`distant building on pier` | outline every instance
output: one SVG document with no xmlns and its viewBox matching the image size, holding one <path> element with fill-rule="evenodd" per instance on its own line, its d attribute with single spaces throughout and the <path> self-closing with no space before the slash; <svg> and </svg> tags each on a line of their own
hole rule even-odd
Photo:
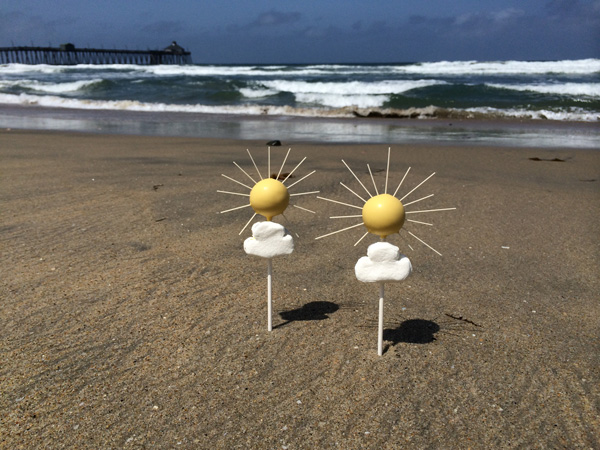
<svg viewBox="0 0 600 450">
<path fill-rule="evenodd" d="M 184 48 L 178 45 L 176 41 L 172 41 L 171 45 L 164 49 L 165 52 L 176 54 L 181 54 L 185 53 L 185 52 Z"/>
<path fill-rule="evenodd" d="M 48 47 L 8 47 L 0 48 L 0 64 L 18 63 L 23 64 L 75 65 L 80 64 L 107 64 L 168 65 L 183 65 L 192 63 L 191 53 L 174 42 L 163 50 L 149 50 L 145 51 L 135 50 L 111 50 L 88 48 L 77 49 L 73 43 L 62 44 L 58 48 Z"/>
</svg>

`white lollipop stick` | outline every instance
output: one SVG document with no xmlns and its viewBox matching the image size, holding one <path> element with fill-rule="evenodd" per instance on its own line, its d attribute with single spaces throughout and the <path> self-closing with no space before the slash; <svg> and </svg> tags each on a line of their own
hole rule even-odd
<svg viewBox="0 0 600 450">
<path fill-rule="evenodd" d="M 384 304 L 384 282 L 396 282 L 405 280 L 412 271 L 412 266 L 409 259 L 405 256 L 399 253 L 399 248 L 387 242 L 378 242 L 369 246 L 366 256 L 360 258 L 355 266 L 355 273 L 358 280 L 364 282 L 377 282 L 379 285 L 379 306 L 378 329 L 378 355 L 382 357 L 383 351 L 383 326 Z"/>
<path fill-rule="evenodd" d="M 378 337 L 378 355 L 382 357 L 383 351 L 383 319 L 384 297 L 384 283 L 381 281 L 379 291 L 380 291 L 379 296 L 379 314 Z"/>
<path fill-rule="evenodd" d="M 244 241 L 244 249 L 247 254 L 258 256 L 267 259 L 268 263 L 267 277 L 268 303 L 268 331 L 272 331 L 272 258 L 278 256 L 292 254 L 294 246 L 292 237 L 282 225 L 269 221 L 255 223 L 252 227 L 252 232 L 253 236 Z"/>
<path fill-rule="evenodd" d="M 272 259 L 268 257 L 268 273 L 267 277 L 268 289 L 268 331 L 272 331 Z"/>
</svg>

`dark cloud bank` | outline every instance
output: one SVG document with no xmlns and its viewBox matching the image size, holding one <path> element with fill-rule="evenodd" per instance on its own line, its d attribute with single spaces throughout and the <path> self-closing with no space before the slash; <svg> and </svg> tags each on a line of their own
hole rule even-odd
<svg viewBox="0 0 600 450">
<path fill-rule="evenodd" d="M 350 25 L 338 25 L 326 17 L 313 21 L 302 12 L 273 9 L 256 14 L 245 23 L 222 25 L 216 24 L 200 28 L 192 24 L 192 19 L 166 17 L 162 20 L 135 23 L 128 27 L 98 23 L 91 26 L 67 13 L 60 23 L 45 20 L 40 16 L 21 13 L 0 13 L 0 45 L 42 45 L 72 42 L 95 46 L 141 48 L 159 48 L 175 40 L 191 50 L 196 63 L 392 62 L 472 59 L 483 60 L 519 59 L 524 60 L 600 58 L 600 0 L 551 0 L 537 16 L 516 8 L 499 9 L 492 11 L 479 11 L 451 17 L 413 15 L 396 20 L 372 21 L 367 17 Z"/>
</svg>

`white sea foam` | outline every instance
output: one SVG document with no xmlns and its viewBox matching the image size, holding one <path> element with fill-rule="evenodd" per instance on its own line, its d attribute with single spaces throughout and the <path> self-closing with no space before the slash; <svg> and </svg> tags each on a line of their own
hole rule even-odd
<svg viewBox="0 0 600 450">
<path fill-rule="evenodd" d="M 402 66 L 395 66 L 395 71 L 402 73 L 439 75 L 464 75 L 473 74 L 477 75 L 522 74 L 592 74 L 600 72 L 600 59 L 584 59 L 582 60 L 544 61 L 503 61 L 491 62 L 469 61 L 446 61 L 414 64 Z"/>
<path fill-rule="evenodd" d="M 20 80 L 0 81 L 0 88 L 7 87 L 19 87 L 34 91 L 47 93 L 60 94 L 64 94 L 76 92 L 97 84 L 101 83 L 103 79 L 94 79 L 90 80 L 81 80 L 69 82 L 61 82 L 57 83 L 45 82 L 34 80 Z"/>
<path fill-rule="evenodd" d="M 358 81 L 342 82 L 311 82 L 291 80 L 274 80 L 270 81 L 263 81 L 259 83 L 270 89 L 297 94 L 327 94 L 350 95 L 357 93 L 365 95 L 397 94 L 420 88 L 440 84 L 446 84 L 445 82 L 436 80 L 387 80 L 376 82 L 362 82 Z"/>
<path fill-rule="evenodd" d="M 63 72 L 67 69 L 73 66 L 65 66 L 49 65 L 41 64 L 37 65 L 21 64 L 6 64 L 4 65 L 0 65 L 0 74 L 9 74 L 32 73 L 39 73 L 50 74 Z"/>
<path fill-rule="evenodd" d="M 368 106 L 362 107 L 350 106 L 333 108 L 251 105 L 224 105 L 220 106 L 206 105 L 182 105 L 159 103 L 148 103 L 128 100 L 113 101 L 84 100 L 72 98 L 66 98 L 49 95 L 42 96 L 27 94 L 0 94 L 0 104 L 11 104 L 15 105 L 92 110 L 121 110 L 145 112 L 170 112 L 249 115 L 273 115 L 315 117 L 336 117 L 375 116 L 424 118 L 454 116 L 468 118 L 500 118 L 504 117 L 596 122 L 600 120 L 599 115 L 580 108 L 572 108 L 566 111 L 558 111 L 544 110 L 534 111 L 522 109 L 500 109 L 488 107 L 471 108 L 464 110 L 444 110 L 431 106 L 424 108 L 411 108 L 404 110 L 382 109 L 378 106 L 372 107 Z"/>
<path fill-rule="evenodd" d="M 600 72 L 600 59 L 595 59 L 591 59 L 551 61 L 452 61 L 428 62 L 410 64 L 360 65 L 330 65 L 326 64 L 299 66 L 263 66 L 259 65 L 237 66 L 205 65 L 179 66 L 131 66 L 135 68 L 160 75 L 208 75 L 212 76 L 259 75 L 271 75 L 278 74 L 285 76 L 334 74 L 342 75 L 366 73 L 403 73 L 433 75 L 464 75 L 473 74 L 477 75 L 520 74 L 592 74 Z M 118 68 L 124 66 L 114 66 Z"/>
<path fill-rule="evenodd" d="M 551 74 L 592 74 L 600 72 L 600 59 L 589 59 L 552 61 L 444 61 L 407 64 L 363 65 L 338 65 L 332 64 L 287 66 L 277 65 L 266 66 L 260 65 L 181 65 L 158 65 L 154 66 L 136 65 L 86 65 L 66 66 L 10 64 L 0 66 L 0 74 L 13 74 L 35 72 L 48 74 L 72 71 L 101 70 L 121 72 L 147 73 L 163 76 L 255 76 L 260 75 L 277 76 L 320 75 L 328 74 L 345 75 L 371 73 L 398 73 L 432 75 L 470 75 Z"/>
<path fill-rule="evenodd" d="M 263 98 L 275 95 L 280 91 L 269 89 L 256 89 L 246 88 L 242 88 L 238 90 L 244 97 L 249 98 Z"/>
<path fill-rule="evenodd" d="M 510 90 L 525 91 L 540 93 L 583 97 L 592 97 L 596 98 L 600 97 L 600 83 L 564 83 L 560 84 L 554 83 L 541 83 L 537 84 L 518 84 L 514 85 L 504 84 L 488 84 L 488 86 L 498 88 Z"/>
<path fill-rule="evenodd" d="M 311 82 L 296 80 L 279 80 L 254 82 L 252 88 L 244 88 L 240 90 L 243 95 L 249 98 L 263 97 L 269 95 L 273 95 L 278 92 L 288 92 L 294 95 L 297 102 L 307 105 L 335 108 L 355 107 L 362 108 L 382 107 L 389 100 L 391 95 L 403 93 L 415 89 L 440 84 L 446 84 L 445 82 L 436 80 L 391 80 L 367 83 L 355 81 L 345 82 Z"/>
<path fill-rule="evenodd" d="M 135 66 L 135 70 L 162 76 L 225 76 L 247 76 L 251 77 L 258 76 L 271 76 L 275 75 L 282 76 L 315 75 L 326 74 L 331 72 L 330 70 L 320 69 L 310 69 L 304 66 L 296 69 L 282 69 L 278 66 L 235 66 L 201 65 L 180 66 L 170 65 L 163 65 L 161 66 Z"/>
<path fill-rule="evenodd" d="M 297 102 L 307 105 L 335 108 L 354 107 L 362 108 L 381 107 L 390 99 L 390 94 L 397 94 L 424 87 L 440 84 L 446 84 L 445 82 L 436 80 L 391 80 L 367 83 L 355 81 L 347 82 L 310 82 L 295 80 L 273 80 L 269 81 L 255 81 L 250 88 L 243 88 L 239 90 L 246 98 L 257 98 L 270 96 L 282 92 L 288 92 L 293 94 Z"/>
<path fill-rule="evenodd" d="M 25 94 L 14 95 L 0 93 L 0 104 L 4 104 L 90 110 L 122 110 L 144 112 L 170 112 L 247 115 L 280 115 L 314 117 L 352 117 L 352 112 L 344 110 L 325 110 L 317 108 L 296 108 L 289 106 L 239 105 L 225 105 L 217 106 L 211 105 L 187 104 L 183 105 L 159 103 L 149 103 L 129 100 L 113 101 L 84 100 L 72 98 L 66 98 L 48 95 L 44 96 Z"/>
<path fill-rule="evenodd" d="M 600 121 L 600 115 L 591 113 L 580 108 L 571 108 L 566 111 L 539 110 L 535 111 L 515 108 L 505 109 L 501 109 L 489 107 L 479 107 L 475 108 L 469 108 L 465 110 L 468 114 L 473 112 L 474 116 L 506 118 L 535 119 L 553 120 L 562 121 L 572 121 L 593 122 Z"/>
<path fill-rule="evenodd" d="M 389 95 L 362 95 L 358 94 L 352 95 L 317 93 L 312 92 L 310 93 L 297 93 L 295 96 L 297 101 L 302 104 L 338 108 L 354 107 L 361 108 L 371 108 L 382 107 L 389 99 Z"/>
</svg>

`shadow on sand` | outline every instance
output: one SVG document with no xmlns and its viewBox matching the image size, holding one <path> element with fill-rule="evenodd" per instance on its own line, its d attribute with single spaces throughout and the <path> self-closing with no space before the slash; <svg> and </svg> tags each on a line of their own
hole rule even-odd
<svg viewBox="0 0 600 450">
<path fill-rule="evenodd" d="M 436 340 L 435 335 L 440 330 L 440 326 L 435 322 L 429 320 L 419 319 L 410 319 L 402 322 L 397 328 L 391 329 L 384 329 L 383 334 L 383 339 L 395 345 L 401 342 L 417 344 L 425 344 L 430 343 Z"/>
<path fill-rule="evenodd" d="M 273 327 L 274 328 L 278 328 L 295 321 L 311 321 L 324 320 L 329 318 L 328 314 L 333 313 L 339 309 L 338 305 L 334 303 L 325 301 L 316 301 L 314 302 L 310 302 L 297 309 L 286 311 L 279 313 L 284 322 Z"/>
</svg>

